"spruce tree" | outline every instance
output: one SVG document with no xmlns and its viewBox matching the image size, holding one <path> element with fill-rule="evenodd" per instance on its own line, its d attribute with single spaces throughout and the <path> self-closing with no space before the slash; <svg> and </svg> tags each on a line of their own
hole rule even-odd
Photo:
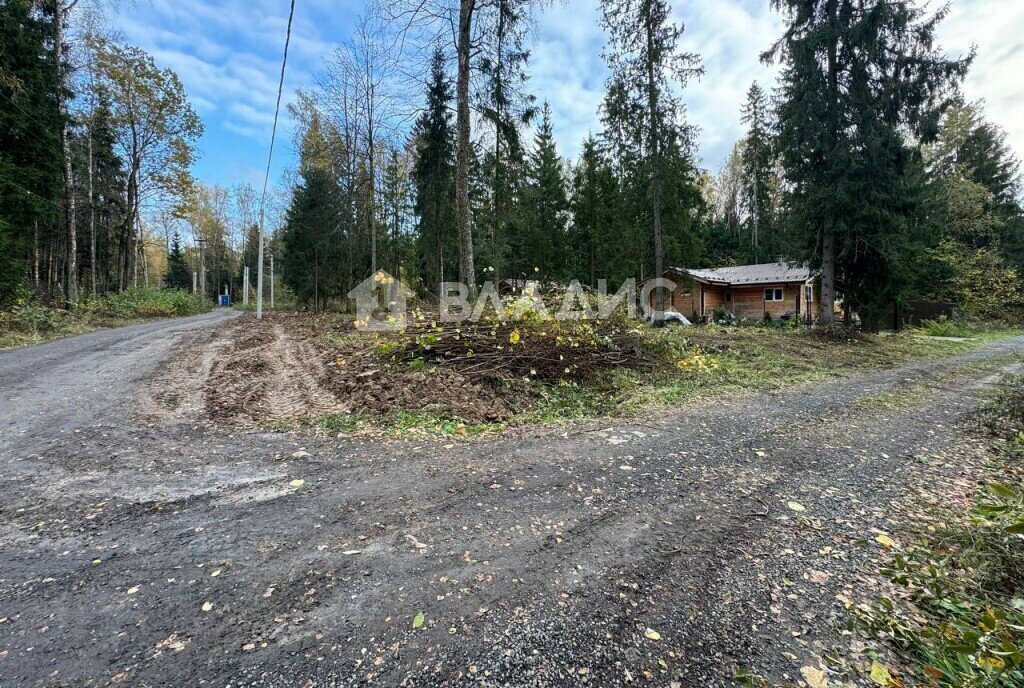
<svg viewBox="0 0 1024 688">
<path fill-rule="evenodd" d="M 554 139 L 549 106 L 545 103 L 542 110 L 542 117 L 527 164 L 527 184 L 524 194 L 524 208 L 527 218 L 522 266 L 527 272 L 539 270 L 540 277 L 544 279 L 562 279 L 570 273 L 566 260 L 566 233 L 568 201 L 563 163 L 557 151 Z"/>
<path fill-rule="evenodd" d="M 57 183 L 60 179 L 62 157 L 60 133 L 62 119 L 56 104 L 57 79 L 53 52 L 49 47 L 53 39 L 53 17 L 37 12 L 32 0 L 10 0 L 0 4 L 0 307 L 12 301 L 29 276 L 35 277 L 39 263 L 37 253 L 45 242 L 52 252 L 64 236 L 50 236 L 56 220 L 54 205 L 59 199 Z"/>
<path fill-rule="evenodd" d="M 878 327 L 892 303 L 904 298 L 915 248 L 913 215 L 918 211 L 921 190 L 914 163 L 921 158 L 910 136 L 923 143 L 935 138 L 940 114 L 948 102 L 948 93 L 965 75 L 970 60 L 948 60 L 934 47 L 935 30 L 946 11 L 929 16 L 909 0 L 773 0 L 773 4 L 787 15 L 787 32 L 765 58 L 783 61 L 782 100 L 779 110 L 779 146 L 790 188 L 788 203 L 794 231 L 801 233 L 803 246 L 821 271 L 820 323 L 832 324 L 837 287 L 841 290 L 846 304 L 859 313 L 866 327 Z"/>
<path fill-rule="evenodd" d="M 179 234 L 176 230 L 172 236 L 170 248 L 167 258 L 167 272 L 165 276 L 165 284 L 168 288 L 177 289 L 190 289 L 192 281 L 192 272 L 186 262 L 182 248 Z"/>
<path fill-rule="evenodd" d="M 285 284 L 291 288 L 298 299 L 318 311 L 324 308 L 328 299 L 341 293 L 341 276 L 344 250 L 335 228 L 343 207 L 341 190 L 328 170 L 310 165 L 301 172 L 302 182 L 295 190 L 287 213 L 283 232 L 284 264 L 282 269 Z"/>
<path fill-rule="evenodd" d="M 412 174 L 414 189 L 414 209 L 418 218 L 419 272 L 424 287 L 432 292 L 438 288 L 441 281 L 455 279 L 457 275 L 458 244 L 456 238 L 454 195 L 454 137 L 450 112 L 452 97 L 451 81 L 445 71 L 444 53 L 437 49 L 432 59 L 430 80 L 427 91 L 426 109 L 414 125 L 412 137 L 416 153 Z"/>
<path fill-rule="evenodd" d="M 773 190 L 772 174 L 774 159 L 769 106 L 766 95 L 755 81 L 747 92 L 747 99 L 742 108 L 741 121 L 748 126 L 742 149 L 743 195 L 745 201 L 751 258 L 752 263 L 764 262 L 778 246 L 771 240 L 773 215 L 771 201 Z"/>
</svg>

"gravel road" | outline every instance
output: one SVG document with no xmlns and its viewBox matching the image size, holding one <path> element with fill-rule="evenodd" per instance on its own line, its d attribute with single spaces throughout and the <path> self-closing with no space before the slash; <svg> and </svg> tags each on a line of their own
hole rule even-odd
<svg viewBox="0 0 1024 688">
<path fill-rule="evenodd" d="M 197 419 L 187 399 L 175 398 L 175 413 L 162 413 L 151 403 L 175 369 L 164 366 L 172 351 L 189 352 L 198 376 L 226 312 L 101 332 L 0 355 L 0 686 L 441 686 L 733 686 L 736 670 L 753 671 L 775 681 L 795 680 L 834 646 L 850 643 L 838 633 L 845 614 L 835 595 L 862 590 L 858 567 L 880 554 L 872 531 L 899 532 L 903 504 L 923 474 L 939 481 L 956 468 L 933 460 L 964 441 L 959 422 L 977 403 L 981 388 L 1018 364 L 1024 338 L 989 344 L 971 354 L 626 420 L 531 431 L 475 442 L 353 440 L 240 430 Z M 865 397 L 913 388 L 913 403 L 886 408 L 862 402 Z"/>
</svg>

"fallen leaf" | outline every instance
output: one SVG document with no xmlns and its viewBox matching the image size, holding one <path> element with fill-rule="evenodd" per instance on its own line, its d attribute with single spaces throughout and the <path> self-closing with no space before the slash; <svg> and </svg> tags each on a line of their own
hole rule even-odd
<svg viewBox="0 0 1024 688">
<path fill-rule="evenodd" d="M 201 608 L 203 612 L 209 612 L 212 610 L 213 606 L 211 602 L 207 601 L 208 602 L 204 602 Z"/>
<path fill-rule="evenodd" d="M 655 641 L 659 641 L 661 638 L 661 634 L 653 629 L 647 628 L 645 634 L 648 639 Z"/>
<path fill-rule="evenodd" d="M 827 672 L 816 667 L 808 666 L 804 666 L 799 670 L 802 676 L 810 688 L 827 688 L 828 684 Z"/>
<path fill-rule="evenodd" d="M 300 487 L 305 484 L 303 479 L 295 479 L 290 481 L 289 485 L 293 487 Z"/>
<path fill-rule="evenodd" d="M 871 680 L 879 686 L 889 686 L 891 678 L 891 676 L 887 666 L 873 659 L 870 675 Z"/>
<path fill-rule="evenodd" d="M 788 508 L 796 512 L 803 512 L 807 509 L 803 505 L 797 502 L 793 501 L 789 501 L 787 504 Z"/>
<path fill-rule="evenodd" d="M 423 612 L 419 612 L 413 619 L 413 628 L 416 629 L 420 628 L 425 622 L 425 616 Z"/>
<path fill-rule="evenodd" d="M 887 548 L 891 548 L 896 545 L 895 541 L 889 536 L 884 534 L 881 534 L 875 537 L 875 540 Z"/>
<path fill-rule="evenodd" d="M 137 593 L 138 592 L 140 588 L 137 586 L 132 586 L 127 590 L 127 594 L 129 595 L 133 595 Z"/>
</svg>

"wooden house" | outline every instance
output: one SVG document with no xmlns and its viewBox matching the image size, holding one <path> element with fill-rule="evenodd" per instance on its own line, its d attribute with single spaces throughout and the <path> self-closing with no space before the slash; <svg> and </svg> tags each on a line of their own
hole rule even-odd
<svg viewBox="0 0 1024 688">
<path fill-rule="evenodd" d="M 807 265 L 781 262 L 705 269 L 668 268 L 663 276 L 677 286 L 666 299 L 666 310 L 674 310 L 696 322 L 713 316 L 716 309 L 721 308 L 739 318 L 762 320 L 768 314 L 774 319 L 782 317 L 796 317 L 802 320 L 811 320 L 817 305 L 814 286 L 815 276 Z M 655 296 L 652 290 L 650 302 L 653 309 Z"/>
</svg>

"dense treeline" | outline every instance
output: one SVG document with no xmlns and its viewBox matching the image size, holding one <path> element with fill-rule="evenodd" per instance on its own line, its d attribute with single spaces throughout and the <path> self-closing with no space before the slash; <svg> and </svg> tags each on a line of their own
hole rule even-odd
<svg viewBox="0 0 1024 688">
<path fill-rule="evenodd" d="M 140 49 L 113 41 L 103 30 L 102 4 L 85 1 L 0 0 L 0 308 L 33 297 L 46 302 L 70 304 L 135 287 L 172 286 L 191 290 L 194 272 L 203 275 L 208 295 L 239 288 L 243 263 L 255 267 L 255 256 L 247 250 L 256 216 L 254 190 L 246 184 L 231 190 L 201 185 L 191 174 L 202 126 L 178 77 Z"/>
<path fill-rule="evenodd" d="M 344 303 L 344 294 L 376 270 L 389 270 L 424 295 L 435 294 L 441 281 L 523 279 L 619 284 L 627 278 L 644 279 L 671 265 L 701 267 L 791 259 L 808 261 L 822 272 L 823 321 L 832 317 L 831 295 L 869 326 L 881 325 L 894 305 L 917 299 L 954 302 L 978 317 L 1007 317 L 1021 307 L 1024 231 L 1018 164 L 1001 130 L 958 92 L 973 57 L 949 58 L 934 48 L 935 27 L 945 18 L 912 0 L 774 0 L 788 27 L 762 58 L 782 67 L 778 86 L 752 84 L 740 113 L 745 133 L 717 175 L 702 168 L 696 152 L 701 131 L 688 122 L 684 105 L 688 81 L 704 72 L 699 55 L 679 50 L 683 26 L 672 21 L 666 0 L 603 0 L 600 20 L 609 40 L 603 54 L 609 74 L 599 114 L 602 129 L 579 143 L 577 160 L 562 157 L 544 95 L 530 92 L 528 39 L 539 4 L 534 0 L 400 1 L 370 7 L 347 41 L 328 56 L 314 88 L 301 92 L 291 106 L 299 164 L 277 212 L 283 221 L 268 243 L 278 271 L 301 301 L 315 308 Z M 177 77 L 140 50 L 106 38 L 97 11 L 77 2 L 0 1 L 0 303 L 27 296 L 72 303 L 84 295 L 162 284 L 190 288 L 193 275 L 210 296 L 228 290 L 237 297 L 246 265 L 256 272 L 259 198 L 248 184 L 229 189 L 198 183 L 190 173 L 202 127 Z"/>
<path fill-rule="evenodd" d="M 677 49 L 683 27 L 670 21 L 668 4 L 659 0 L 604 0 L 601 19 L 610 39 L 604 54 L 610 73 L 600 115 L 604 130 L 583 141 L 576 161 L 561 158 L 546 104 L 529 95 L 527 33 L 533 5 L 525 0 L 482 3 L 468 19 L 463 7 L 437 2 L 418 14 L 407 8 L 366 19 L 356 40 L 338 48 L 316 90 L 304 94 L 294 112 L 300 124 L 300 178 L 284 228 L 289 280 L 303 298 L 322 306 L 380 267 L 395 273 L 423 293 L 436 293 L 438 282 L 458 280 L 466 268 L 460 229 L 459 178 L 465 168 L 474 281 L 526 278 L 591 283 L 649 277 L 665 265 L 706 266 L 805 259 L 823 272 L 823 287 L 870 326 L 881 324 L 894 305 L 915 299 L 953 301 L 979 317 L 1003 317 L 1019 308 L 1024 225 L 1016 160 L 999 128 L 985 120 L 980 105 L 964 102 L 958 90 L 972 58 L 949 59 L 933 48 L 935 27 L 945 16 L 927 14 L 914 1 L 780 0 L 774 4 L 788 18 L 788 30 L 763 58 L 782 65 L 782 83 L 772 91 L 753 83 L 739 116 L 747 131 L 717 176 L 701 170 L 695 152 L 699 131 L 687 122 L 683 102 L 687 80 L 701 73 L 700 57 Z M 393 95 L 408 84 L 382 38 L 397 25 L 418 26 L 430 53 L 422 100 L 411 103 Z M 456 17 L 469 22 L 477 56 L 466 59 L 459 37 L 430 30 L 433 21 Z M 463 166 L 459 156 L 461 98 L 472 107 L 470 146 Z M 408 129 L 395 124 L 414 108 L 419 112 Z M 468 69 L 471 88 L 461 97 L 457 83 Z"/>
</svg>

